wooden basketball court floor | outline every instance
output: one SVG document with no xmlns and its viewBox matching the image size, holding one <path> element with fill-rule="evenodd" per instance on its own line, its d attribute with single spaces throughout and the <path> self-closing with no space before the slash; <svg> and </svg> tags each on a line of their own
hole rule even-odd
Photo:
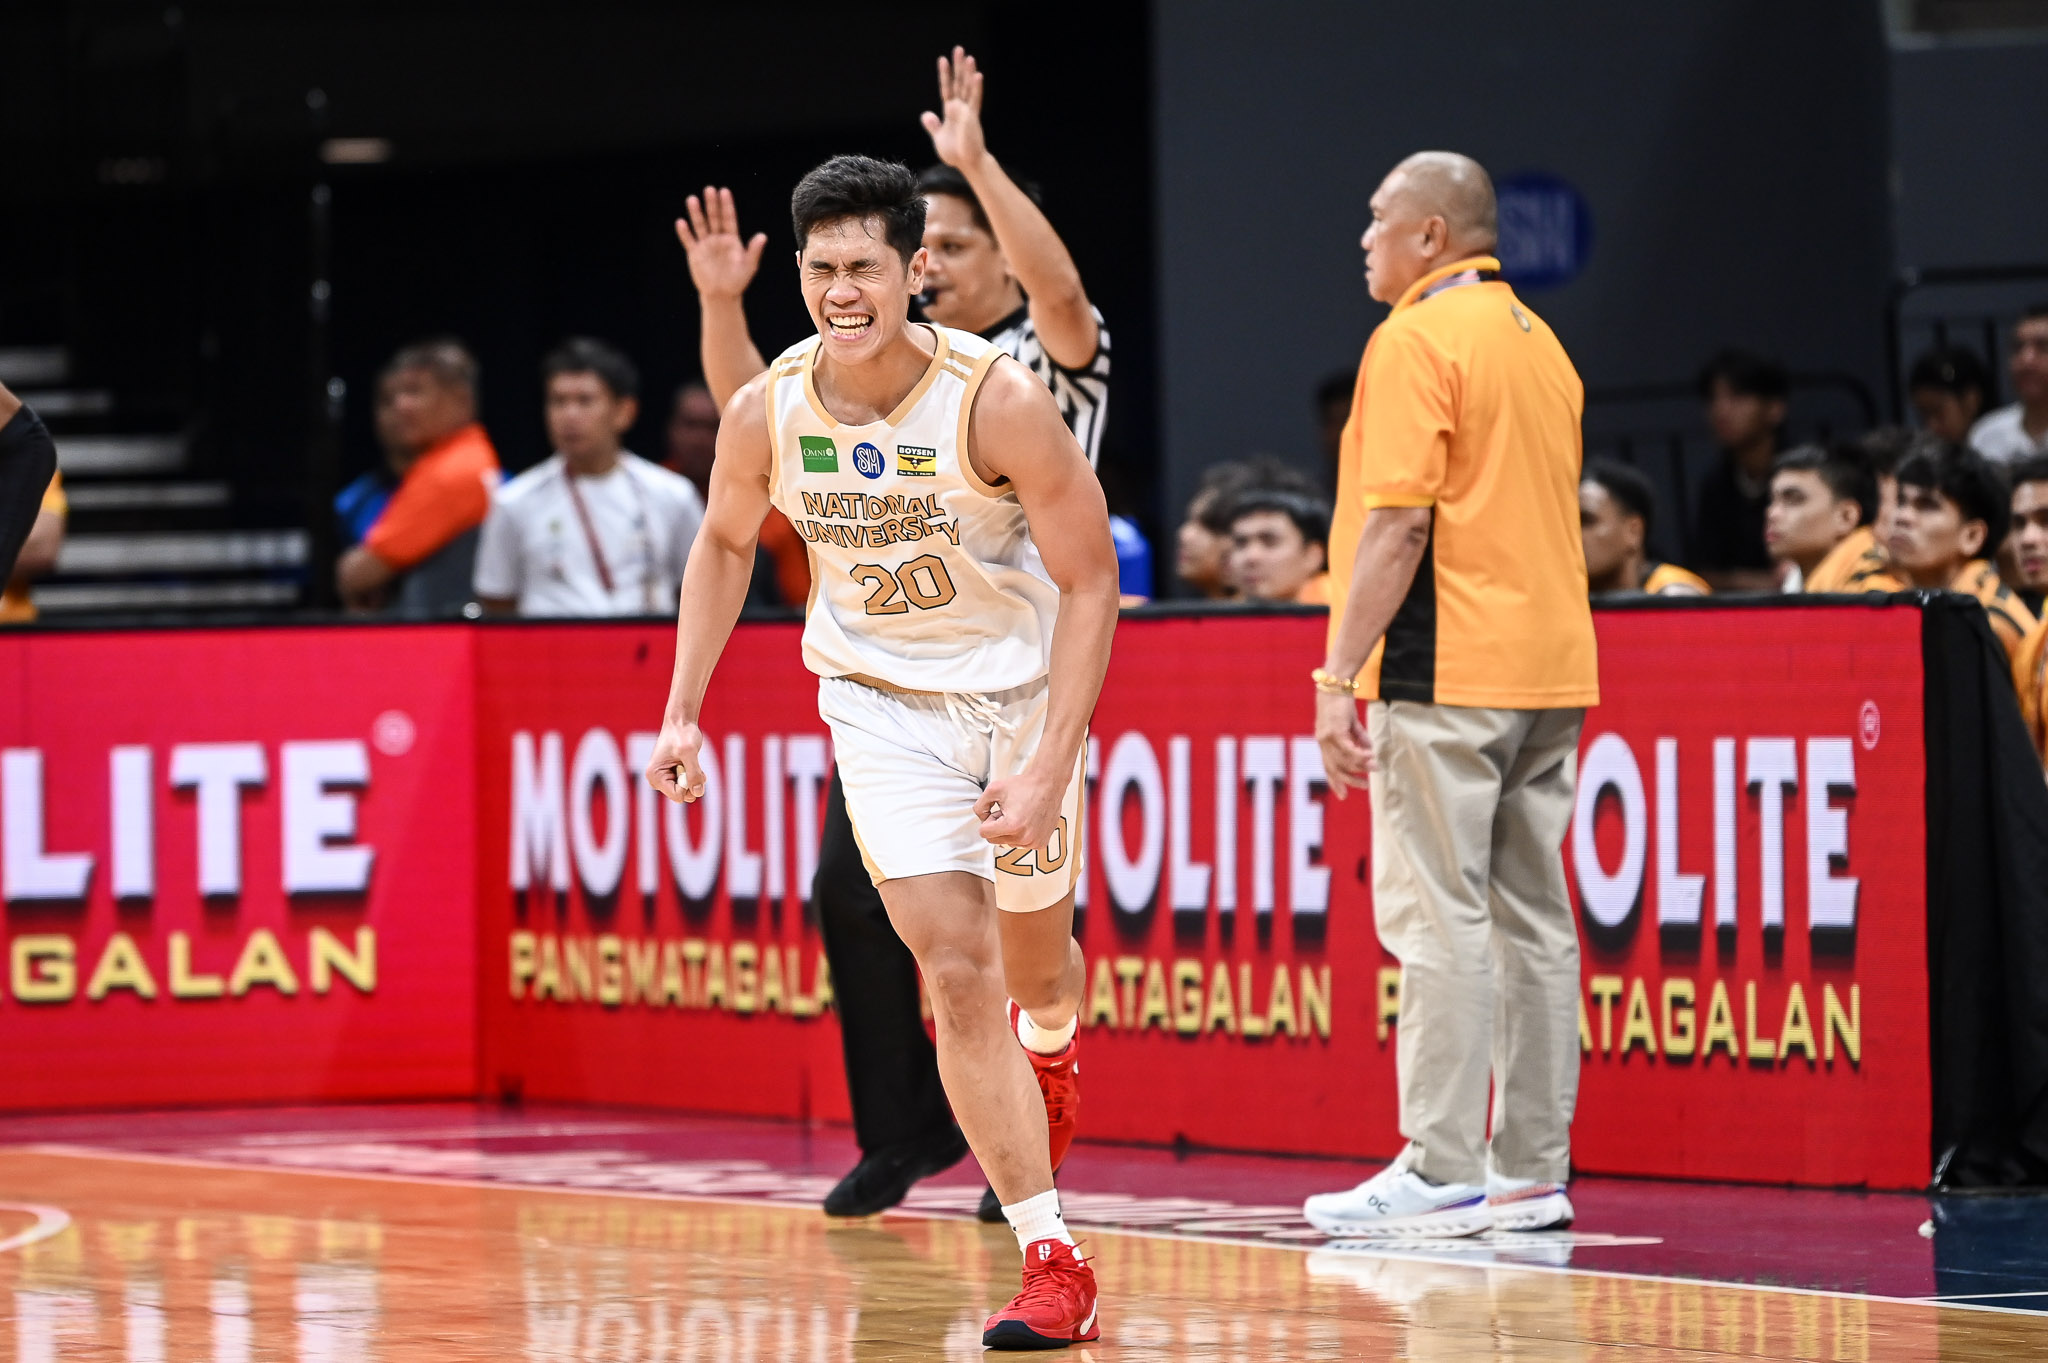
<svg viewBox="0 0 2048 1363">
<path fill-rule="evenodd" d="M 584 1109 L 516 1112 L 444 1105 L 0 1120 L 0 1360 L 494 1360 L 741 1363 L 980 1358 L 980 1320 L 1016 1290 L 1014 1239 L 965 1215 L 981 1188 L 971 1162 L 919 1188 L 902 1212 L 854 1223 L 829 1222 L 815 1201 L 853 1156 L 843 1131 Z M 2048 1357 L 2048 1203 L 2032 1199 L 1939 1199 L 1583 1180 L 1574 1232 L 1391 1248 L 1327 1244 L 1293 1215 L 1301 1192 L 1357 1180 L 1371 1166 L 1080 1146 L 1062 1182 L 1103 1286 L 1103 1341 L 1053 1355 L 1086 1359 L 1263 1360 L 1979 1360 Z"/>
</svg>

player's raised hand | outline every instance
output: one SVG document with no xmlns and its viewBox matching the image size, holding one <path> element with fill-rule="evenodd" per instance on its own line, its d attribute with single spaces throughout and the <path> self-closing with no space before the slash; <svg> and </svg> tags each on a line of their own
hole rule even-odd
<svg viewBox="0 0 2048 1363">
<path fill-rule="evenodd" d="M 987 152 L 981 121 L 983 79 L 974 58 L 957 45 L 949 58 L 942 54 L 938 59 L 938 70 L 941 113 L 923 112 L 921 122 L 931 136 L 936 154 L 944 163 L 964 171 L 976 165 Z"/>
<path fill-rule="evenodd" d="M 677 234 L 686 252 L 692 281 L 698 292 L 704 296 L 737 298 L 744 293 L 757 271 L 768 236 L 761 232 L 744 241 L 740 237 L 733 194 L 729 188 L 706 187 L 701 197 L 692 194 L 686 201 L 687 216 L 676 221 Z"/>
<path fill-rule="evenodd" d="M 998 846 L 1034 848 L 1046 847 L 1059 823 L 1065 782 L 1043 779 L 1028 766 L 1023 772 L 991 782 L 974 807 L 983 840 Z"/>
<path fill-rule="evenodd" d="M 705 794 L 706 777 L 699 760 L 704 737 L 698 725 L 664 722 L 645 776 L 649 784 L 669 800 L 679 803 L 694 802 Z"/>
</svg>

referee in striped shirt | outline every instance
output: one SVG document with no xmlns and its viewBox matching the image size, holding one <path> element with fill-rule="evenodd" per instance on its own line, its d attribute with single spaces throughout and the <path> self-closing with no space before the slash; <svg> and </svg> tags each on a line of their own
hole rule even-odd
<svg viewBox="0 0 2048 1363">
<path fill-rule="evenodd" d="M 1092 465 L 1097 462 L 1109 395 L 1110 337 L 1069 253 L 1032 194 L 1009 177 L 987 149 L 981 123 L 983 78 L 974 59 L 959 47 L 937 60 L 942 109 L 922 115 L 940 161 L 919 178 L 927 199 L 925 316 L 933 323 L 979 333 L 1044 380 Z M 824 1199 L 832 1215 L 870 1215 L 899 1203 L 913 1182 L 949 1167 L 967 1153 L 940 1084 L 935 1054 L 922 1022 L 915 962 L 892 928 L 859 854 L 836 772 L 829 796 L 814 893 L 835 991 L 860 1161 Z M 730 189 L 707 187 L 677 226 L 700 302 L 702 366 L 707 385 L 722 409 L 738 389 L 768 366 L 749 331 L 741 301 L 767 245 L 765 232 L 742 238 Z M 991 1191 L 982 1197 L 980 1220 L 1001 1223 L 1001 1207 Z"/>
</svg>

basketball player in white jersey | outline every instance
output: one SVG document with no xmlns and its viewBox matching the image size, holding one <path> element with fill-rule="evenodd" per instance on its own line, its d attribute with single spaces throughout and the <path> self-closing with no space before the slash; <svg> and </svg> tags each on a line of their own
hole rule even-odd
<svg viewBox="0 0 2048 1363">
<path fill-rule="evenodd" d="M 771 504 L 810 542 L 814 584 L 802 645 L 806 665 L 820 675 L 820 712 L 831 728 L 854 830 L 896 930 L 914 954 L 933 1001 L 941 1077 L 957 1118 L 1024 1250 L 1023 1291 L 985 1324 L 985 1347 L 1032 1350 L 1098 1338 L 1095 1282 L 1059 1215 L 1043 1101 L 1006 1009 L 1007 996 L 1041 1029 L 1072 1028 L 1084 980 L 1072 928 L 1073 890 L 1080 872 L 1085 730 L 1104 676 L 1118 603 L 1117 571 L 1102 491 L 1045 385 L 981 337 L 908 319 L 910 301 L 924 286 L 924 202 L 908 169 L 859 157 L 836 157 L 804 177 L 792 199 L 801 287 L 818 336 L 787 351 L 737 393 L 723 415 L 707 513 L 683 583 L 675 677 L 647 779 L 671 800 L 702 795 L 700 711 L 709 677 L 745 598 L 759 527 Z"/>
<path fill-rule="evenodd" d="M 1110 392 L 1110 337 L 1066 246 L 1029 191 L 1012 180 L 989 152 L 982 126 L 984 78 L 974 57 L 957 47 L 937 60 L 939 108 L 921 119 L 940 161 L 918 176 L 926 206 L 923 320 L 975 333 L 1018 360 L 1046 385 L 1092 466 L 1098 459 Z M 822 833 L 813 901 L 833 977 L 859 1161 L 823 1199 L 828 1215 L 870 1215 L 900 1202 L 913 1182 L 952 1165 L 964 1154 L 921 1017 L 914 961 L 887 924 L 886 908 L 868 885 L 835 774 Z M 721 405 L 767 366 L 749 331 L 742 303 L 766 246 L 766 234 L 742 238 L 731 190 L 707 187 L 677 224 L 700 305 L 700 354 L 706 382 Z M 1055 1174 L 1060 1170 L 1078 1117 L 1077 1058 L 1066 1029 L 1037 1029 L 1027 1013 L 1019 1016 L 1019 1037 L 1038 1075 L 1051 1126 Z M 1003 1221 L 998 1195 L 990 1188 L 977 1210 L 982 1221 Z"/>
</svg>

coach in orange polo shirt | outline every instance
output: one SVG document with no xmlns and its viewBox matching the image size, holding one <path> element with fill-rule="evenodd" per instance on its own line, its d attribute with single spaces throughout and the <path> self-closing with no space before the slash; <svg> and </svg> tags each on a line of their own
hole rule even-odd
<svg viewBox="0 0 2048 1363">
<path fill-rule="evenodd" d="M 495 450 L 477 417 L 478 364 L 466 347 L 450 338 L 410 344 L 396 353 L 379 377 L 377 423 L 379 435 L 402 470 L 400 483 L 360 544 L 344 552 L 336 566 L 337 589 L 346 607 L 368 612 L 392 604 L 404 615 L 445 615 L 468 600 L 477 531 L 485 519 L 502 472 Z"/>
<path fill-rule="evenodd" d="M 1304 1213 L 1319 1230 L 1347 1236 L 1456 1235 L 1568 1225 L 1569 1126 L 1578 1085 L 1578 940 L 1559 853 L 1573 811 L 1577 746 L 1586 707 L 1597 703 L 1597 663 L 1579 521 L 1583 385 L 1557 339 L 1498 276 L 1495 194 L 1484 170 L 1464 156 L 1430 151 L 1408 158 L 1378 187 L 1364 244 L 1370 294 L 1394 307 L 1366 348 L 1341 451 L 1338 497 L 1330 542 L 1332 623 L 1327 660 L 1315 673 L 1318 738 L 1332 789 L 1369 788 L 1376 922 L 1381 940 L 1402 962 L 1397 1061 L 1404 1152 L 1388 1169 L 1352 1190 L 1309 1198 Z M 1490 1091 L 1496 1092 L 1491 1143 L 1486 1136 Z"/>
</svg>

